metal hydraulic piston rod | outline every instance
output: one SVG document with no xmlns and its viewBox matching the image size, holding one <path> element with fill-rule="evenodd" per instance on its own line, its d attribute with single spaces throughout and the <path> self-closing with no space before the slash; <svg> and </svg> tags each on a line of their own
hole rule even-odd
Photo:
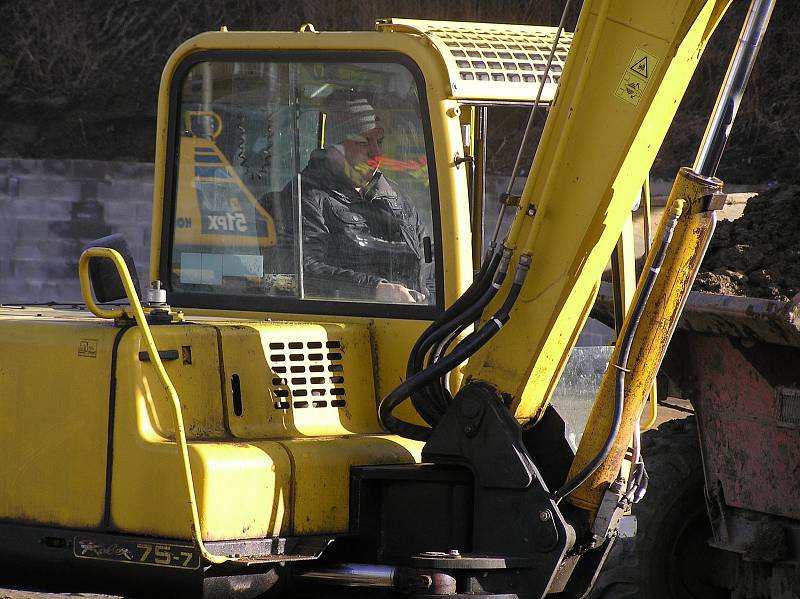
<svg viewBox="0 0 800 599">
<path fill-rule="evenodd" d="M 568 500 L 578 507 L 593 512 L 599 508 L 605 490 L 619 475 L 632 433 L 675 328 L 716 225 L 716 210 L 725 205 L 720 194 L 722 182 L 714 177 L 729 132 L 774 6 L 774 0 L 754 0 L 751 4 L 693 168 L 681 168 L 666 206 L 666 214 L 672 213 L 680 201 L 684 208 L 678 218 L 672 238 L 656 277 L 648 299 L 642 295 L 647 276 L 641 278 L 619 342 L 616 346 L 589 419 L 594 432 L 584 436 L 570 471 L 571 488 L 562 490 L 562 494 L 570 493 Z M 632 335 L 629 356 L 621 360 L 621 349 L 628 335 Z M 587 477 L 587 469 L 604 449 L 606 456 Z M 630 320 L 640 302 L 647 302 L 638 306 L 641 316 L 636 324 Z M 650 251 L 644 273 L 653 266 L 654 251 Z M 615 438 L 610 450 L 602 446 L 610 434 Z M 664 218 L 656 238 L 663 234 L 668 219 Z"/>
</svg>

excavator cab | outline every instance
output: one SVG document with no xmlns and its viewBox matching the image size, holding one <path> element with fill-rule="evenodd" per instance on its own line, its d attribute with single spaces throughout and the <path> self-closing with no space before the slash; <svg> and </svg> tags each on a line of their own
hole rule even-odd
<svg viewBox="0 0 800 599">
<path fill-rule="evenodd" d="M 421 72 L 411 61 L 396 53 L 378 61 L 374 53 L 358 52 L 330 57 L 301 53 L 283 55 L 218 53 L 216 57 L 197 54 L 184 61 L 175 75 L 176 96 L 172 129 L 177 175 L 168 200 L 174 208 L 168 245 L 171 250 L 164 280 L 183 305 L 191 305 L 193 298 L 217 296 L 221 305 L 299 312 L 328 303 L 376 303 L 374 277 L 403 282 L 422 306 L 408 307 L 428 315 L 437 303 L 438 219 L 434 227 L 434 193 L 426 164 L 433 161 L 433 146 Z M 211 114 L 213 133 L 205 135 L 185 126 Z M 359 153 L 364 128 L 375 146 Z M 371 191 L 368 179 L 381 176 L 384 189 Z M 360 195 L 347 193 L 358 186 Z"/>
</svg>

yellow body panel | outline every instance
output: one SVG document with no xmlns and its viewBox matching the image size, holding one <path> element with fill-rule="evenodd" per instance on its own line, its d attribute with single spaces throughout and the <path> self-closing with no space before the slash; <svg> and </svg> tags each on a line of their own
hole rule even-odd
<svg viewBox="0 0 800 599">
<path fill-rule="evenodd" d="M 226 392 L 227 425 L 234 436 L 242 438 L 278 438 L 382 432 L 378 422 L 371 356 L 372 350 L 368 329 L 364 326 L 300 323 L 252 323 L 254 324 L 220 328 L 220 341 L 224 359 L 223 379 L 228 391 L 233 377 L 237 377 L 240 390 L 240 405 L 235 405 L 231 392 Z"/>
<path fill-rule="evenodd" d="M 529 101 L 536 97 L 556 33 L 557 27 L 391 18 L 377 22 L 377 28 L 382 31 L 422 35 L 438 53 L 448 73 L 451 97 L 462 100 Z M 562 31 L 548 76 L 542 89 L 541 102 L 549 104 L 554 98 L 573 33 Z"/>
<path fill-rule="evenodd" d="M 348 528 L 349 469 L 352 465 L 411 463 L 420 460 L 421 443 L 382 434 L 377 423 L 375 385 L 370 360 L 378 336 L 386 354 L 391 341 L 385 332 L 374 335 L 365 325 L 208 322 L 152 326 L 153 335 L 182 406 L 202 535 L 205 540 L 253 539 L 277 536 L 342 533 Z M 114 405 L 109 530 L 167 538 L 191 539 L 191 522 L 184 477 L 167 400 L 136 328 L 123 329 L 78 311 L 0 310 L 0 338 L 6 349 L 0 373 L 0 392 L 5 403 L 0 442 L 4 457 L 0 472 L 0 519 L 66 528 L 98 529 L 104 526 L 109 405 Z M 296 411 L 292 427 L 228 427 L 231 405 L 228 369 L 236 367 L 245 390 L 248 383 L 262 383 L 266 340 L 293 342 L 304 338 L 338 340 L 343 358 L 345 382 L 334 385 L 346 389 L 347 407 Z M 114 397 L 110 404 L 112 349 L 118 334 Z M 268 384 L 263 389 L 264 406 L 271 405 Z M 249 355 L 255 346 L 260 351 L 261 362 Z M 166 353 L 176 349 L 177 359 Z M 404 342 L 413 341 L 413 331 Z"/>
<path fill-rule="evenodd" d="M 366 328 L 370 333 L 372 346 L 371 359 L 373 363 L 373 372 L 375 395 L 379 399 L 384 397 L 405 378 L 406 364 L 410 350 L 419 336 L 430 323 L 426 321 L 379 319 L 356 317 L 335 317 L 338 324 Z M 256 312 L 227 310 L 224 316 L 238 319 L 227 322 L 232 326 L 249 325 L 264 322 L 264 314 Z M 332 323 L 320 323 L 317 315 L 302 314 L 274 315 L 277 322 L 307 323 L 324 327 Z M 219 315 L 219 310 L 186 308 L 182 310 L 191 318 L 210 323 L 214 322 Z M 460 381 L 460 371 L 454 371 L 452 380 Z M 398 410 L 404 410 L 403 405 Z"/>
<path fill-rule="evenodd" d="M 291 463 L 282 447 L 276 443 L 264 444 L 260 447 L 239 443 L 210 443 L 190 442 L 189 452 L 203 540 L 252 539 L 288 534 L 287 520 L 289 480 L 292 473 Z M 164 440 L 141 438 L 128 422 L 118 426 L 116 432 L 126 440 L 119 444 L 114 457 L 111 521 L 113 528 L 119 531 L 170 538 L 191 539 L 191 517 L 187 500 L 182 468 L 175 444 Z M 140 425 L 145 428 L 144 416 L 140 414 Z"/>
<path fill-rule="evenodd" d="M 318 534 L 323 531 L 329 533 L 346 533 L 349 520 L 349 472 L 351 466 L 419 462 L 422 443 L 392 436 L 359 436 L 345 439 L 299 439 L 282 442 L 294 465 L 292 480 L 292 504 L 295 508 L 292 514 L 292 533 L 296 535 Z"/>
<path fill-rule="evenodd" d="M 187 365 L 181 358 L 164 362 L 181 401 L 202 535 L 205 540 L 249 539 L 298 534 L 326 534 L 345 531 L 348 524 L 349 469 L 351 465 L 418 462 L 422 444 L 380 434 L 369 359 L 372 352 L 371 336 L 365 327 L 324 324 L 215 322 L 152 327 L 154 338 L 161 352 L 178 346 L 183 357 L 190 346 L 192 363 Z M 143 347 L 137 329 L 126 332 L 119 346 L 110 526 L 123 532 L 191 539 L 191 521 L 181 463 L 174 440 L 167 400 L 150 364 L 139 359 Z M 319 350 L 291 348 L 289 344 L 327 343 L 338 345 L 322 351 L 342 353 L 342 359 L 307 360 L 304 367 L 342 363 L 344 381 L 333 384 L 345 393 L 324 396 L 325 400 L 344 399 L 345 407 L 274 409 L 275 388 L 288 389 L 290 402 L 317 397 L 296 394 L 308 388 L 307 382 L 273 385 L 269 361 L 274 352 L 282 352 L 286 359 L 277 363 L 300 364 L 289 357 L 297 352 Z M 234 413 L 230 383 L 233 370 L 239 375 L 242 404 L 241 417 Z M 270 344 L 284 345 L 270 350 Z"/>
<path fill-rule="evenodd" d="M 117 331 L 113 326 L 84 318 L 65 322 L 45 317 L 23 318 L 5 315 L 0 332 L 3 356 L 0 366 L 0 395 L 3 415 L 0 424 L 0 519 L 72 527 L 98 527 L 102 520 L 105 483 L 111 348 Z M 49 312 L 40 310 L 31 314 Z"/>
<path fill-rule="evenodd" d="M 223 404 L 220 383 L 220 368 L 216 330 L 210 327 L 188 326 L 158 326 L 151 329 L 160 352 L 176 351 L 178 358 L 163 360 L 165 368 L 182 401 L 183 414 L 188 439 L 211 439 L 224 437 Z M 154 432 L 163 437 L 174 438 L 174 427 L 171 406 L 162 391 L 155 370 L 150 362 L 141 360 L 145 347 L 141 343 L 136 350 L 138 354 L 132 354 L 119 362 L 118 371 L 122 372 L 121 368 L 131 368 L 130 379 L 137 393 L 141 398 Z M 119 386 L 118 394 L 126 392 L 128 388 Z M 139 336 L 132 330 L 128 335 Z"/>
</svg>

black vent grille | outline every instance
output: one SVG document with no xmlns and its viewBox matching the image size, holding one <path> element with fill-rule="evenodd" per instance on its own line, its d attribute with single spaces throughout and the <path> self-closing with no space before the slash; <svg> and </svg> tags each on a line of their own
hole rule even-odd
<svg viewBox="0 0 800 599">
<path fill-rule="evenodd" d="M 777 420 L 780 425 L 795 427 L 800 427 L 800 389 L 781 387 L 776 388 L 777 398 Z"/>
<path fill-rule="evenodd" d="M 337 340 L 313 341 L 273 342 L 269 343 L 269 361 L 273 374 L 270 388 L 273 399 L 273 407 L 277 410 L 325 408 L 342 408 L 346 406 L 346 393 L 342 346 L 341 342 Z"/>
</svg>

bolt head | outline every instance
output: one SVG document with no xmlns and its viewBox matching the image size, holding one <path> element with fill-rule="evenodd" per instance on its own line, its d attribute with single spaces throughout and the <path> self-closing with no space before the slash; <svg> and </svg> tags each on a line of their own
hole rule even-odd
<svg viewBox="0 0 800 599">
<path fill-rule="evenodd" d="M 550 510 L 541 510 L 538 515 L 541 522 L 545 522 L 549 521 L 552 517 Z"/>
<path fill-rule="evenodd" d="M 470 418 L 475 418 L 480 415 L 481 410 L 482 406 L 480 402 L 474 397 L 465 397 L 461 402 L 460 406 L 461 412 L 465 417 Z"/>
</svg>

